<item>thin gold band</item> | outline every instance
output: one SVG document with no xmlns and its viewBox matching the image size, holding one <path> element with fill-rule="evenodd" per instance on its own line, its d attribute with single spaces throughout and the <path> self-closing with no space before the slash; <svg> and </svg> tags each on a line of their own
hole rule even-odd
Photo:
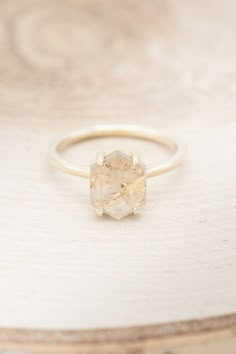
<svg viewBox="0 0 236 354">
<path fill-rule="evenodd" d="M 63 138 L 52 147 L 50 154 L 50 162 L 56 167 L 67 173 L 89 179 L 90 175 L 89 169 L 84 169 L 74 165 L 66 160 L 61 155 L 62 151 L 67 147 L 73 144 L 81 142 L 85 140 L 101 137 L 110 137 L 115 136 L 136 138 L 149 141 L 163 145 L 174 152 L 172 158 L 166 163 L 156 166 L 147 168 L 147 177 L 152 177 L 157 176 L 177 168 L 183 161 L 186 149 L 184 145 L 176 142 L 176 141 L 154 130 L 130 125 L 101 125 L 71 133 Z"/>
</svg>

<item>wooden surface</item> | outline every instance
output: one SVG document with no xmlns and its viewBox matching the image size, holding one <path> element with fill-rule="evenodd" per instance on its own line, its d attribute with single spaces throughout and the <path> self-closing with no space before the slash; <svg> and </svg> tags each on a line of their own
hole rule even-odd
<svg viewBox="0 0 236 354">
<path fill-rule="evenodd" d="M 39 330 L 2 329 L 0 332 L 0 347 L 5 353 L 13 350 L 19 352 L 39 354 L 60 354 L 64 353 L 103 354 L 113 353 L 118 354 L 178 354 L 230 354 L 234 353 L 236 345 L 236 338 L 235 334 L 236 324 L 236 315 L 218 317 L 196 320 L 158 325 L 123 328 L 82 331 L 67 331 L 55 330 L 51 331 Z"/>
<path fill-rule="evenodd" d="M 68 1 L 0 0 L 0 159 L 1 163 L 0 204 L 0 327 L 85 329 L 161 323 L 234 313 L 236 308 L 236 174 L 235 153 L 236 113 L 235 24 L 236 6 L 234 1 L 128 1 L 123 4 L 118 1 Z M 65 175 L 50 168 L 47 163 L 48 146 L 57 136 L 88 125 L 113 122 L 143 124 L 183 138 L 189 145 L 189 158 L 181 170 L 148 182 L 148 201 L 141 217 L 115 222 L 108 218 L 97 220 L 89 203 L 88 181 Z M 68 157 L 87 166 L 93 161 L 98 150 L 110 151 L 120 147 L 119 140 L 98 140 L 69 151 Z M 122 144 L 125 151 L 136 150 L 141 153 L 142 160 L 150 164 L 166 158 L 164 151 L 152 145 L 130 140 Z"/>
</svg>

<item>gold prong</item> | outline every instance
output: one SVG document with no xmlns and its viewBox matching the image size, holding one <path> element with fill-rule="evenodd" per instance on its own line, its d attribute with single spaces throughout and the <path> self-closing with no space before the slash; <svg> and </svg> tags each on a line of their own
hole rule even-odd
<svg viewBox="0 0 236 354">
<path fill-rule="evenodd" d="M 131 156 L 133 164 L 134 165 L 138 164 L 140 159 L 139 160 L 139 155 L 137 153 L 133 152 L 132 151 Z"/>
<path fill-rule="evenodd" d="M 100 217 L 101 216 L 103 216 L 104 212 L 102 208 L 97 208 L 96 211 L 96 215 Z"/>
<path fill-rule="evenodd" d="M 140 215 L 140 209 L 136 208 L 133 209 L 133 214 L 136 215 Z"/>
<path fill-rule="evenodd" d="M 97 158 L 96 161 L 97 159 L 97 164 L 101 166 L 105 165 L 104 164 L 105 154 L 104 152 L 100 152 L 97 154 Z"/>
</svg>

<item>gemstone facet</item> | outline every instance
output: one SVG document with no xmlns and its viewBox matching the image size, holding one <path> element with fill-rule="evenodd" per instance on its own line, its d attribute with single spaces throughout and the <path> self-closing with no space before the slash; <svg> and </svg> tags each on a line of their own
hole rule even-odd
<svg viewBox="0 0 236 354">
<path fill-rule="evenodd" d="M 138 214 L 140 207 L 145 204 L 146 196 L 146 169 L 144 165 L 135 158 L 118 151 L 116 151 L 108 155 L 103 156 L 101 160 L 101 154 L 99 154 L 98 162 L 90 166 L 90 177 L 91 199 L 91 203 L 96 209 L 98 215 L 107 214 L 116 219 L 120 219 L 132 213 Z"/>
</svg>

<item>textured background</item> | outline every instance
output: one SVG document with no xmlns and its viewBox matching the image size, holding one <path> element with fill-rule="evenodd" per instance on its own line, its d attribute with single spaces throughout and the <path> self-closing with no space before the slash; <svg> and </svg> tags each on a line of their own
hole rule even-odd
<svg viewBox="0 0 236 354">
<path fill-rule="evenodd" d="M 218 1 L 184 1 L 91 0 L 69 1 L 0 0 L 0 176 L 0 326 L 24 326 L 48 328 L 85 328 L 150 323 L 229 313 L 236 310 L 236 154 L 236 122 L 235 118 L 236 70 L 236 5 L 234 0 Z M 150 180 L 147 206 L 140 218 L 129 218 L 116 222 L 108 218 L 97 220 L 89 204 L 88 181 L 53 171 L 47 164 L 48 147 L 56 135 L 93 124 L 118 122 L 144 124 L 183 138 L 189 145 L 189 159 L 182 169 L 171 174 Z M 117 140 L 89 142 L 67 154 L 86 165 L 93 161 L 97 151 L 118 148 Z M 163 161 L 164 152 L 148 144 L 126 141 L 125 150 L 139 150 L 143 160 L 149 163 Z"/>
</svg>

